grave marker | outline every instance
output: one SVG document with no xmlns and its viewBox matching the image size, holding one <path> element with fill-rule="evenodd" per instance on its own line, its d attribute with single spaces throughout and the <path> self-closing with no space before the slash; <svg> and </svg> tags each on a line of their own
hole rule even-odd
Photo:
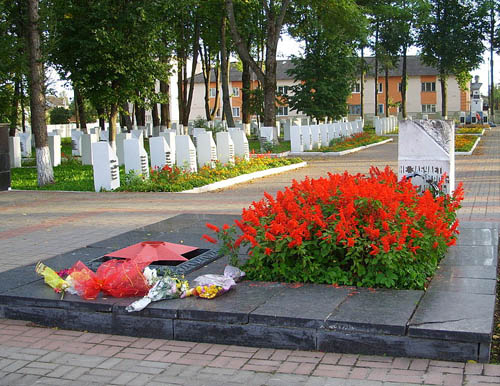
<svg viewBox="0 0 500 386">
<path fill-rule="evenodd" d="M 82 146 L 81 149 L 81 155 L 82 153 L 81 159 L 82 165 L 92 165 L 92 148 L 91 144 L 95 142 L 97 142 L 97 134 L 83 134 L 81 137 Z"/>
<path fill-rule="evenodd" d="M 171 159 L 173 164 L 177 163 L 176 162 L 176 145 L 175 140 L 176 134 L 174 130 L 169 129 L 159 135 L 166 139 L 166 141 L 171 153 Z"/>
<path fill-rule="evenodd" d="M 219 161 L 223 164 L 234 163 L 234 144 L 228 132 L 217 132 L 216 135 L 217 153 L 217 157 Z"/>
<path fill-rule="evenodd" d="M 125 161 L 124 152 L 124 140 L 129 139 L 132 137 L 131 133 L 118 133 L 116 136 L 116 157 L 117 155 L 119 166 L 124 165 Z"/>
<path fill-rule="evenodd" d="M 303 152 L 304 150 L 304 146 L 302 134 L 301 126 L 292 126 L 291 125 L 290 130 L 291 152 Z"/>
<path fill-rule="evenodd" d="M 151 164 L 151 168 L 157 168 L 161 170 L 165 165 L 172 167 L 173 163 L 171 157 L 171 152 L 169 147 L 164 137 L 160 136 L 161 137 L 150 137 L 149 142 L 150 146 Z"/>
<path fill-rule="evenodd" d="M 83 133 L 81 131 L 77 130 L 72 130 L 71 134 L 72 146 L 72 155 L 75 156 L 81 156 L 82 154 L 82 137 Z"/>
<path fill-rule="evenodd" d="M 312 135 L 311 130 L 309 126 L 301 126 L 302 142 L 303 140 L 304 151 L 312 150 L 312 146 L 313 144 L 312 139 Z"/>
<path fill-rule="evenodd" d="M 21 151 L 20 138 L 18 137 L 13 137 L 9 136 L 8 139 L 9 148 L 9 152 L 10 168 L 17 168 L 21 167 Z"/>
<path fill-rule="evenodd" d="M 177 166 L 181 168 L 186 169 L 192 172 L 197 172 L 197 162 L 196 149 L 189 135 L 177 135 L 175 138 L 175 142 L 176 162 Z"/>
<path fill-rule="evenodd" d="M 321 124 L 319 126 L 321 137 L 321 146 L 323 147 L 327 147 L 329 146 L 330 138 L 328 130 L 328 124 Z"/>
<path fill-rule="evenodd" d="M 446 173 L 447 178 L 443 187 L 443 192 L 450 193 L 455 189 L 455 178 L 454 125 L 442 120 L 405 120 L 400 122 L 398 144 L 398 176 L 400 179 L 404 176 L 412 176 L 412 183 L 422 189 L 427 189 L 431 183 L 437 184 L 440 180 L 443 174 Z"/>
<path fill-rule="evenodd" d="M 53 167 L 58 166 L 61 164 L 61 137 L 58 135 L 53 135 L 48 137 L 48 141 L 49 149 L 52 165 Z"/>
<path fill-rule="evenodd" d="M 320 130 L 319 125 L 311 125 L 310 127 L 312 138 L 312 145 L 313 149 L 318 149 L 320 148 L 322 143 L 321 134 Z"/>
<path fill-rule="evenodd" d="M 107 130 L 102 130 L 99 135 L 100 141 L 104 141 L 109 142 L 109 131 Z"/>
<path fill-rule="evenodd" d="M 242 159 L 248 160 L 250 159 L 249 144 L 246 135 L 242 129 L 230 130 L 229 133 L 234 145 L 234 152 L 235 156 L 237 156 Z"/>
<path fill-rule="evenodd" d="M 197 150 L 198 164 L 199 167 L 203 167 L 204 165 L 208 165 L 213 168 L 217 160 L 217 148 L 211 132 L 207 132 L 199 133 L 197 137 L 197 142 L 196 146 Z"/>
<path fill-rule="evenodd" d="M 31 133 L 26 132 L 22 132 L 19 134 L 21 150 L 21 155 L 25 157 L 31 157 L 32 153 L 32 146 Z"/>
<path fill-rule="evenodd" d="M 143 130 L 131 130 L 131 134 L 132 136 L 131 138 L 139 139 L 141 142 L 142 144 L 144 140 L 144 134 Z"/>
<path fill-rule="evenodd" d="M 133 171 L 137 175 L 141 175 L 146 178 L 149 178 L 149 166 L 148 157 L 142 143 L 139 139 L 135 138 L 132 138 L 123 140 L 124 148 L 125 169 L 126 173 Z"/>
<path fill-rule="evenodd" d="M 95 191 L 98 192 L 103 189 L 108 191 L 116 189 L 120 186 L 120 180 L 118 159 L 115 153 L 110 146 L 108 142 L 104 141 L 92 143 L 92 159 Z"/>
</svg>

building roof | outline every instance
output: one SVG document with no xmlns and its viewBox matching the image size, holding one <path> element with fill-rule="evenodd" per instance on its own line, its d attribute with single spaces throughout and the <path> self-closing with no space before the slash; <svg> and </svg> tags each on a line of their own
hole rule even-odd
<svg viewBox="0 0 500 386">
<path fill-rule="evenodd" d="M 422 63 L 419 56 L 407 56 L 407 76 L 439 75 L 437 69 L 428 66 Z M 277 60 L 277 72 L 276 76 L 277 80 L 293 80 L 293 77 L 287 74 L 288 69 L 294 68 L 291 60 Z M 232 63 L 229 76 L 229 81 L 241 81 L 241 71 L 237 68 L 236 63 Z M 374 72 L 374 66 L 375 62 L 374 57 L 365 57 L 365 60 L 368 66 L 368 76 L 373 76 Z M 399 60 L 398 65 L 393 69 L 389 69 L 389 76 L 401 76 L 402 72 L 402 60 Z M 195 74 L 195 83 L 202 83 L 204 82 L 202 73 Z M 384 75 L 384 70 L 379 63 L 379 76 Z M 215 75 L 212 69 L 211 76 L 211 81 L 215 81 Z M 256 80 L 256 77 L 252 70 L 252 80 Z"/>
</svg>

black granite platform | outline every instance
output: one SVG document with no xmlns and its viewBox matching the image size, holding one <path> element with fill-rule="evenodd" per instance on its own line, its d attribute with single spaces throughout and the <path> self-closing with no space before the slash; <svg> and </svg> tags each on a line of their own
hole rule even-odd
<svg viewBox="0 0 500 386">
<path fill-rule="evenodd" d="M 192 298 L 155 302 L 139 313 L 128 313 L 124 308 L 137 298 L 99 298 L 93 301 L 86 301 L 68 294 L 62 301 L 35 273 L 34 264 L 0 273 L 0 317 L 29 320 L 43 325 L 105 333 L 250 346 L 415 357 L 460 361 L 471 360 L 487 362 L 489 357 L 494 315 L 498 256 L 498 223 L 463 223 L 457 246 L 451 247 L 426 292 L 422 291 L 370 289 L 359 288 L 244 281 L 222 296 L 212 300 Z M 218 225 L 231 222 L 237 216 L 188 214 L 177 216 L 49 259 L 43 262 L 55 270 L 71 267 L 78 259 L 87 263 L 112 251 L 146 240 L 166 241 L 206 248 L 212 247 L 201 239 L 206 221 Z M 189 280 L 206 273 L 221 274 L 228 261 L 226 257 L 222 257 L 186 275 Z"/>
</svg>

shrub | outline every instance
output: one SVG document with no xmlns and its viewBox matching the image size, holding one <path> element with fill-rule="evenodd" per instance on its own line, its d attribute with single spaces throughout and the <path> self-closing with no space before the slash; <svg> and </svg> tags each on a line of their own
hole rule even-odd
<svg viewBox="0 0 500 386">
<path fill-rule="evenodd" d="M 383 172 L 373 167 L 368 175 L 328 174 L 327 178 L 311 179 L 307 178 L 301 182 L 293 181 L 292 186 L 279 191 L 275 198 L 265 192 L 264 198 L 242 211 L 242 221 L 236 221 L 232 228 L 226 225 L 222 230 L 216 229 L 219 240 L 223 242 L 222 252 L 231 254 L 233 264 L 240 246 L 249 246 L 249 258 L 243 267 L 249 279 L 270 281 L 305 282 L 392 288 L 423 289 L 429 276 L 433 274 L 447 247 L 455 243 L 458 224 L 456 212 L 463 197 L 463 191 L 460 184 L 452 196 L 440 194 L 435 198 L 429 190 L 420 194 L 408 179 L 397 181 L 397 175 L 387 167 Z M 243 233 L 238 237 L 237 228 Z"/>
</svg>

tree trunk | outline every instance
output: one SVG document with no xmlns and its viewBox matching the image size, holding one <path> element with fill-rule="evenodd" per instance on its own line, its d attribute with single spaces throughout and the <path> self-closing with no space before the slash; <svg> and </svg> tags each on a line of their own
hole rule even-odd
<svg viewBox="0 0 500 386">
<path fill-rule="evenodd" d="M 168 99 L 167 102 L 162 103 L 160 107 L 160 114 L 161 126 L 171 127 L 170 126 L 170 104 Z M 169 87 L 170 87 L 168 82 L 160 81 L 160 92 L 168 97 L 169 97 Z"/>
<path fill-rule="evenodd" d="M 186 64 L 187 58 L 183 50 L 181 48 L 177 53 L 178 58 L 177 71 L 177 77 L 178 99 L 178 103 L 179 119 L 181 122 L 184 115 L 184 111 L 185 101 L 183 89 L 183 68 Z"/>
<path fill-rule="evenodd" d="M 217 64 L 215 68 L 214 67 L 216 89 L 214 105 L 211 111 L 210 115 L 211 121 L 213 121 L 217 115 L 218 112 L 220 108 L 220 85 L 221 81 L 220 60 L 218 56 L 217 60 Z"/>
<path fill-rule="evenodd" d="M 20 82 L 17 78 L 15 81 L 14 95 L 13 96 L 11 110 L 10 122 L 9 135 L 10 136 L 14 137 L 16 134 L 18 118 L 19 99 L 20 95 Z"/>
<path fill-rule="evenodd" d="M 242 79 L 242 120 L 243 124 L 250 124 L 251 120 L 250 109 L 250 103 L 251 81 L 251 77 L 250 66 L 247 61 L 242 61 L 243 66 Z"/>
<path fill-rule="evenodd" d="M 76 124 L 76 128 L 79 129 L 80 129 L 80 122 L 78 104 L 78 100 L 76 96 L 77 94 L 75 87 L 74 88 L 74 111 Z"/>
<path fill-rule="evenodd" d="M 127 128 L 127 132 L 130 133 L 133 128 L 132 119 L 131 121 L 129 109 L 128 102 L 125 102 L 122 106 L 122 110 L 123 110 L 122 114 L 125 125 Z"/>
<path fill-rule="evenodd" d="M 199 46 L 200 34 L 200 21 L 196 18 L 195 26 L 195 30 L 193 40 L 193 52 L 191 72 L 189 87 L 189 93 L 186 99 L 187 83 L 187 78 L 184 79 L 185 89 L 184 91 L 185 99 L 187 102 L 184 109 L 184 114 L 182 118 L 182 123 L 186 131 L 189 123 L 189 119 L 192 102 L 194 91 L 194 84 L 196 72 L 196 66 L 198 59 Z M 184 69 L 187 71 L 187 68 Z"/>
<path fill-rule="evenodd" d="M 224 14 L 221 21 L 221 29 L 220 33 L 221 39 L 221 47 L 220 51 L 221 63 L 222 93 L 223 98 L 223 111 L 228 127 L 235 127 L 230 99 L 229 82 L 229 63 L 227 51 L 226 40 L 226 18 Z"/>
<path fill-rule="evenodd" d="M 97 107 L 96 109 L 98 114 L 99 120 L 99 126 L 101 130 L 105 130 L 105 109 L 101 107 Z"/>
<path fill-rule="evenodd" d="M 407 47 L 404 43 L 403 50 L 402 72 L 401 93 L 401 102 L 402 114 L 402 118 L 405 119 L 407 118 L 406 97 L 407 87 Z"/>
<path fill-rule="evenodd" d="M 27 132 L 26 131 L 26 122 L 25 109 L 24 92 L 23 81 L 21 76 L 20 91 L 21 100 L 20 98 L 21 107 L 21 111 L 22 129 L 23 133 Z"/>
<path fill-rule="evenodd" d="M 40 47 L 39 16 L 38 12 L 39 4 L 38 0 L 28 0 L 28 17 L 29 17 L 27 42 L 29 53 L 30 85 L 31 128 L 35 136 L 36 157 L 38 184 L 41 187 L 54 182 L 53 168 L 51 162 L 49 149 L 48 145 L 47 130 L 45 118 L 45 97 L 43 93 L 43 68 L 41 51 Z"/>
<path fill-rule="evenodd" d="M 109 144 L 113 150 L 114 151 L 116 151 L 116 134 L 117 132 L 116 127 L 116 123 L 118 115 L 118 105 L 116 104 L 112 104 L 110 108 L 109 123 Z"/>
<path fill-rule="evenodd" d="M 361 119 L 364 119 L 364 92 L 365 72 L 364 49 L 364 46 L 361 49 L 361 61 L 360 66 L 361 64 L 360 75 L 360 113 Z"/>
<path fill-rule="evenodd" d="M 158 108 L 158 104 L 156 103 L 154 103 L 152 109 L 152 119 L 153 127 L 157 127 L 160 126 L 160 122 Z"/>
<path fill-rule="evenodd" d="M 385 66 L 385 116 L 388 117 L 389 117 L 389 69 L 387 63 Z"/>
<path fill-rule="evenodd" d="M 88 134 L 85 109 L 84 102 L 84 100 L 81 94 L 77 88 L 75 88 L 75 93 L 77 102 L 78 110 L 79 121 L 81 130 L 86 134 Z"/>
<path fill-rule="evenodd" d="M 207 121 L 211 121 L 210 116 L 210 93 L 211 73 L 211 69 L 210 54 L 205 44 L 199 47 L 199 53 L 201 61 L 202 67 L 202 72 L 204 83 L 205 94 L 204 95 L 204 103 L 206 119 Z"/>
<path fill-rule="evenodd" d="M 442 115 L 443 119 L 447 119 L 447 76 L 442 74 L 440 74 L 440 78 L 442 98 Z"/>
</svg>

